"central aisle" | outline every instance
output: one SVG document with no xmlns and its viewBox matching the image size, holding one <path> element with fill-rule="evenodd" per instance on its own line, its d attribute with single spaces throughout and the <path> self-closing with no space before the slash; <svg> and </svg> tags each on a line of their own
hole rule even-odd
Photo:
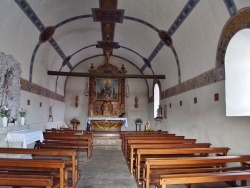
<svg viewBox="0 0 250 188">
<path fill-rule="evenodd" d="M 79 167 L 82 172 L 81 178 L 76 187 L 77 188 L 137 188 L 137 186 L 133 176 L 129 172 L 125 159 L 120 147 L 116 146 L 94 146 L 93 154 L 90 159 L 86 159 L 86 155 L 85 157 L 80 156 Z M 80 153 L 81 156 L 84 153 Z"/>
</svg>

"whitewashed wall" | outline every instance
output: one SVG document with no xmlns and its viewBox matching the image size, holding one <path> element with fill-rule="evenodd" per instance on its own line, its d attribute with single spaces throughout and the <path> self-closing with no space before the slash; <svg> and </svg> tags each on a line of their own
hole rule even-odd
<svg viewBox="0 0 250 188">
<path fill-rule="evenodd" d="M 1 40 L 0 45 L 0 51 L 13 56 L 21 65 L 22 72 L 21 77 L 29 81 L 30 64 L 31 58 L 34 48 L 38 42 L 40 32 L 35 28 L 33 24 L 20 9 L 14 1 L 1 1 L 0 14 L 0 36 Z M 30 125 L 37 125 L 41 123 L 45 123 L 48 116 L 48 111 L 50 106 L 53 106 L 53 113 L 54 121 L 60 121 L 64 120 L 64 112 L 65 106 L 63 102 L 56 101 L 39 95 L 28 92 L 21 90 L 21 96 L 20 107 L 24 108 L 28 110 L 26 118 L 26 123 Z M 55 77 L 49 76 L 47 75 L 48 65 L 46 51 L 38 51 L 38 55 L 35 59 L 33 69 L 33 78 L 32 82 L 50 90 L 55 92 Z M 64 85 L 59 85 L 60 87 L 58 89 L 59 94 L 64 95 L 63 90 Z M 62 61 L 60 57 L 59 57 L 53 61 Z M 27 105 L 27 100 L 30 100 L 30 105 Z M 55 50 L 52 49 L 52 53 L 56 53 Z M 40 102 L 42 103 L 42 107 L 40 107 Z"/>
<path fill-rule="evenodd" d="M 195 138 L 199 142 L 208 142 L 215 146 L 223 146 L 231 148 L 229 155 L 238 154 L 250 154 L 250 148 L 249 146 L 250 140 L 249 134 L 250 130 L 250 117 L 226 117 L 225 92 L 225 81 L 220 81 L 215 83 L 164 99 L 160 101 L 162 106 L 167 105 L 167 118 L 161 123 L 153 121 L 153 103 L 149 103 L 149 118 L 152 122 L 153 128 L 160 126 L 164 130 L 191 138 Z M 173 40 L 174 46 L 177 52 L 180 62 L 182 82 L 193 78 L 215 67 L 217 47 L 221 31 L 226 23 L 230 16 L 223 1 L 200 1 L 196 8 L 185 21 L 174 35 Z M 174 86 L 178 85 L 177 78 L 177 72 L 176 63 L 172 56 L 165 56 L 169 60 L 165 65 L 166 80 L 161 82 L 163 91 Z M 243 3 L 246 7 L 250 5 L 250 1 L 236 1 L 238 8 L 243 8 Z M 155 62 L 164 63 L 164 51 L 161 51 Z M 219 93 L 219 101 L 214 101 L 214 94 Z M 158 71 L 162 71 L 162 67 L 153 67 Z M 194 104 L 194 97 L 197 97 L 197 103 Z M 182 106 L 179 105 L 182 100 Z M 212 5 L 214 9 L 210 9 Z M 197 14 L 201 15 L 198 18 Z M 153 96 L 151 91 L 150 96 Z M 172 107 L 170 109 L 170 102 Z"/>
</svg>

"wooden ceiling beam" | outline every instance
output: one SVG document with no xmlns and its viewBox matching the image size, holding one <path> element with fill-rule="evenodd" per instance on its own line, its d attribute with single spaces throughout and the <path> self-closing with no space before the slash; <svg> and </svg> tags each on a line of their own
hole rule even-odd
<svg viewBox="0 0 250 188">
<path fill-rule="evenodd" d="M 125 74 L 105 74 L 93 73 L 89 73 L 71 72 L 66 72 L 52 71 L 48 71 L 47 74 L 50 75 L 65 76 L 82 77 L 90 77 L 107 78 L 132 78 L 149 79 L 165 79 L 165 75 L 143 75 Z"/>
</svg>

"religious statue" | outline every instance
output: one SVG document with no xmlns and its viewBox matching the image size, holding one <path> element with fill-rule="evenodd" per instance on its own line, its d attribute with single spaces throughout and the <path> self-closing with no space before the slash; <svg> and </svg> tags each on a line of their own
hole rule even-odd
<svg viewBox="0 0 250 188">
<path fill-rule="evenodd" d="M 162 106 L 160 104 L 157 110 L 157 117 L 162 117 Z"/>
<path fill-rule="evenodd" d="M 148 121 L 145 126 L 145 131 L 155 131 L 151 128 L 150 123 L 150 122 Z"/>
<path fill-rule="evenodd" d="M 49 118 L 47 118 L 47 122 L 53 122 L 52 108 L 52 106 L 50 106 L 49 109 Z"/>
<path fill-rule="evenodd" d="M 113 107 L 110 101 L 108 101 L 108 97 L 106 97 L 106 99 L 102 105 L 102 114 L 105 116 L 110 116 L 112 112 L 113 108 L 112 110 Z"/>
<path fill-rule="evenodd" d="M 135 108 L 138 108 L 138 98 L 139 97 L 135 96 L 135 106 L 134 104 Z"/>
</svg>

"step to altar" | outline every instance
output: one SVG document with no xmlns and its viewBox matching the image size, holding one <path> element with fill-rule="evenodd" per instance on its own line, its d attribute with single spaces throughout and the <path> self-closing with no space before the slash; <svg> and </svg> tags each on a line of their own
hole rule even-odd
<svg viewBox="0 0 250 188">
<path fill-rule="evenodd" d="M 96 146 L 121 146 L 121 136 L 119 131 L 96 131 L 94 132 L 93 133 L 93 145 Z"/>
</svg>

